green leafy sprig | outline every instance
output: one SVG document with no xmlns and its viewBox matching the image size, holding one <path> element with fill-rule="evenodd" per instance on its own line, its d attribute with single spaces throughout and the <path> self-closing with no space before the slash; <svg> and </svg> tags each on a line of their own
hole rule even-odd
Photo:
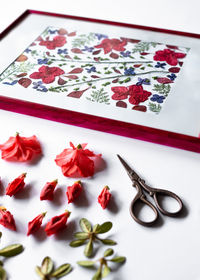
<svg viewBox="0 0 200 280">
<path fill-rule="evenodd" d="M 112 223 L 108 221 L 100 225 L 101 224 L 96 224 L 92 227 L 91 223 L 87 220 L 88 219 L 83 218 L 79 221 L 79 224 L 82 230 L 82 232 L 77 232 L 73 235 L 76 239 L 77 240 L 73 240 L 70 244 L 71 247 L 78 247 L 86 244 L 84 251 L 85 256 L 88 257 L 92 256 L 93 252 L 93 242 L 99 241 L 100 242 L 106 245 L 115 245 L 117 244 L 114 240 L 110 239 L 102 239 L 98 237 L 98 234 L 102 234 L 108 232 L 112 227 Z"/>
<path fill-rule="evenodd" d="M 110 269 L 112 268 L 108 266 L 108 262 L 119 263 L 124 263 L 126 260 L 127 259 L 123 256 L 117 256 L 110 258 L 112 259 L 107 259 L 107 257 L 108 257 L 114 254 L 114 253 L 113 249 L 109 248 L 104 253 L 103 257 L 95 261 L 87 261 L 89 260 L 78 261 L 77 264 L 84 267 L 89 268 L 93 267 L 94 269 L 96 263 L 99 263 L 99 265 L 92 279 L 93 280 L 100 280 L 105 277 L 113 270 Z"/>
<path fill-rule="evenodd" d="M 70 264 L 68 263 L 64 264 L 60 266 L 56 269 L 54 268 L 54 264 L 51 258 L 47 256 L 43 259 L 41 267 L 38 266 L 37 265 L 35 269 L 37 274 L 39 275 L 42 280 L 47 280 L 54 279 L 54 278 L 58 279 L 66 275 L 71 272 L 72 268 Z"/>
<path fill-rule="evenodd" d="M 19 254 L 23 251 L 23 246 L 20 244 L 13 244 L 8 246 L 7 246 L 0 250 L 0 256 L 4 257 L 5 258 L 13 257 Z M 7 279 L 7 275 L 6 271 L 3 267 L 3 261 L 0 261 L 0 280 L 5 280 Z M 2 237 L 2 233 L 0 231 L 0 238 Z"/>
</svg>

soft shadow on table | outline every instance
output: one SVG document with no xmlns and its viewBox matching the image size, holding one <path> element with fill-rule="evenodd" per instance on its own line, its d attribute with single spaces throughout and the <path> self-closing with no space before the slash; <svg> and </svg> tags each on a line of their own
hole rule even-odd
<svg viewBox="0 0 200 280">
<path fill-rule="evenodd" d="M 112 194 L 111 198 L 107 207 L 108 210 L 113 213 L 116 214 L 118 213 L 120 209 L 119 206 L 120 204 L 118 200 L 118 193 L 116 191 L 112 191 L 111 194 Z"/>
<path fill-rule="evenodd" d="M 67 225 L 64 229 L 59 232 L 55 234 L 55 239 L 58 240 L 62 240 L 67 241 L 65 240 L 72 241 L 73 237 L 74 234 L 77 228 L 77 226 L 75 220 L 73 220 L 68 222 L 67 221 Z"/>
<path fill-rule="evenodd" d="M 30 161 L 26 163 L 30 166 L 37 165 L 39 161 L 40 161 L 43 156 L 43 154 L 39 154 L 41 155 L 38 155 L 31 160 L 32 161 Z"/>
<path fill-rule="evenodd" d="M 0 177 L 0 196 L 2 196 L 6 193 L 5 192 L 3 185 L 4 184 L 2 179 Z"/>
<path fill-rule="evenodd" d="M 47 237 L 45 230 L 44 232 L 45 226 L 41 226 L 38 231 L 33 234 L 33 237 L 39 242 L 43 242 Z"/>
<path fill-rule="evenodd" d="M 60 188 L 60 186 L 56 188 L 54 192 L 54 197 L 52 201 L 51 201 L 54 205 L 59 206 L 63 205 L 64 201 L 68 199 L 67 198 L 64 190 L 62 186 Z"/>
<path fill-rule="evenodd" d="M 31 183 L 26 184 L 24 188 L 14 195 L 15 199 L 27 199 L 31 197 L 32 197 L 32 195 L 34 187 L 33 188 L 34 183 L 33 182 Z"/>
<path fill-rule="evenodd" d="M 96 157 L 94 161 L 95 169 L 95 173 L 101 172 L 102 171 L 106 169 L 107 165 L 103 158 L 101 157 Z"/>
<path fill-rule="evenodd" d="M 74 205 L 77 207 L 83 208 L 85 207 L 89 207 L 91 203 L 90 203 L 86 194 L 85 189 L 83 189 L 79 197 L 74 201 Z"/>
</svg>

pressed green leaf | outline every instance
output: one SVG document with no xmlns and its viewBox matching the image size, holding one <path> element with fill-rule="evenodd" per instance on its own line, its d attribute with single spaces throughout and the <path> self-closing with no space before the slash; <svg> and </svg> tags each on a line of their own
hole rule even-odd
<svg viewBox="0 0 200 280">
<path fill-rule="evenodd" d="M 48 257 L 48 256 L 44 258 L 42 262 L 41 270 L 44 275 L 49 275 L 53 270 L 54 265 L 53 262 L 50 257 Z"/>
<path fill-rule="evenodd" d="M 104 252 L 104 257 L 107 257 L 113 255 L 114 252 L 113 249 L 109 248 Z"/>
<path fill-rule="evenodd" d="M 117 244 L 114 240 L 108 239 L 100 239 L 101 242 L 106 245 L 116 245 Z"/>
<path fill-rule="evenodd" d="M 115 263 L 120 263 L 125 262 L 126 258 L 127 257 L 120 256 L 116 256 L 118 257 L 115 257 L 108 261 L 117 262 Z"/>
<path fill-rule="evenodd" d="M 93 267 L 95 263 L 94 261 L 78 261 L 77 264 L 81 265 L 79 266 L 89 267 Z"/>
<path fill-rule="evenodd" d="M 100 227 L 100 225 L 99 224 L 95 224 L 93 227 L 93 231 L 94 233 L 98 233 L 98 231 Z"/>
<path fill-rule="evenodd" d="M 0 266 L 0 280 L 6 280 L 7 278 L 6 272 L 2 266 Z"/>
<path fill-rule="evenodd" d="M 81 228 L 84 232 L 91 232 L 92 227 L 90 223 L 87 219 L 83 218 L 82 218 L 79 223 Z"/>
<path fill-rule="evenodd" d="M 68 274 L 72 269 L 71 265 L 68 263 L 66 264 L 64 264 L 59 267 L 52 273 L 51 272 L 51 277 L 60 278 Z"/>
<path fill-rule="evenodd" d="M 45 279 L 45 276 L 42 272 L 40 267 L 38 266 L 36 266 L 35 270 L 38 275 L 41 279 Z"/>
<path fill-rule="evenodd" d="M 103 278 L 107 276 L 111 271 L 111 269 L 106 265 L 105 265 L 102 272 L 102 276 Z"/>
<path fill-rule="evenodd" d="M 88 237 L 88 233 L 84 232 L 78 232 L 74 234 L 74 237 L 78 239 L 87 239 Z"/>
<path fill-rule="evenodd" d="M 23 246 L 20 244 L 13 244 L 8 246 L 7 246 L 4 248 L 0 250 L 0 256 L 8 257 L 12 257 L 19 254 L 23 251 Z"/>
<path fill-rule="evenodd" d="M 85 242 L 85 240 L 81 239 L 77 240 L 75 240 L 69 243 L 71 244 L 68 244 L 72 247 L 78 247 L 84 244 Z"/>
<path fill-rule="evenodd" d="M 104 233 L 108 232 L 112 227 L 112 223 L 110 222 L 106 222 L 102 224 L 101 224 L 99 228 L 97 233 L 101 234 Z"/>
<path fill-rule="evenodd" d="M 99 268 L 94 275 L 92 279 L 93 280 L 101 280 L 102 278 L 102 273 L 101 268 Z"/>
<path fill-rule="evenodd" d="M 93 251 L 93 243 L 91 239 L 90 239 L 85 248 L 84 253 L 86 257 L 90 257 L 92 255 Z"/>
</svg>

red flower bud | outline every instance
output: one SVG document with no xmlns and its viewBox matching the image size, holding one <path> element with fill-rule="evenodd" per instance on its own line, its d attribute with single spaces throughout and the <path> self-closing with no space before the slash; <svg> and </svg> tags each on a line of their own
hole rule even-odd
<svg viewBox="0 0 200 280">
<path fill-rule="evenodd" d="M 29 235 L 34 233 L 41 227 L 44 216 L 45 218 L 46 212 L 45 212 L 43 213 L 42 213 L 35 217 L 33 220 L 28 223 L 28 229 L 27 236 L 29 236 Z"/>
<path fill-rule="evenodd" d="M 68 185 L 66 194 L 68 199 L 68 203 L 74 202 L 74 201 L 81 193 L 83 189 L 82 186 L 81 181 L 79 181 L 75 182 L 72 186 L 69 186 Z"/>
<path fill-rule="evenodd" d="M 19 191 L 23 189 L 25 185 L 24 178 L 26 177 L 26 173 L 21 174 L 19 177 L 18 177 L 14 179 L 11 183 L 9 183 L 6 189 L 6 195 L 12 196 L 16 194 Z"/>
<path fill-rule="evenodd" d="M 45 228 L 45 231 L 47 235 L 48 236 L 52 235 L 58 232 L 66 227 L 66 223 L 68 219 L 68 218 L 70 215 L 72 213 L 66 210 L 64 213 L 58 216 L 54 216 L 47 224 Z"/>
<path fill-rule="evenodd" d="M 38 154 L 41 154 L 41 149 L 40 144 L 36 136 L 34 135 L 31 137 L 20 137 L 18 132 L 15 137 L 10 137 L 4 144 L 0 145 L 0 149 L 2 152 L 2 159 L 9 161 L 14 161 L 23 162 L 31 160 L 34 157 Z"/>
<path fill-rule="evenodd" d="M 12 214 L 3 207 L 0 207 L 0 213 L 1 217 L 0 220 L 0 224 L 7 228 L 12 230 L 15 231 L 16 231 L 16 227 L 14 218 Z"/>
<path fill-rule="evenodd" d="M 98 197 L 98 201 L 103 209 L 105 209 L 107 206 L 111 197 L 111 193 L 109 191 L 109 187 L 107 186 L 105 186 L 102 191 Z"/>
<path fill-rule="evenodd" d="M 54 190 L 58 182 L 57 178 L 56 180 L 55 180 L 51 182 L 47 182 L 41 191 L 40 196 L 40 200 L 53 200 L 54 192 Z"/>
</svg>

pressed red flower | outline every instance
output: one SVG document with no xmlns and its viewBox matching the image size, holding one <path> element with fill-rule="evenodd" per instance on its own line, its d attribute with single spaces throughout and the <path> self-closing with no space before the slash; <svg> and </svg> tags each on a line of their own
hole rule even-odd
<svg viewBox="0 0 200 280">
<path fill-rule="evenodd" d="M 51 67 L 42 65 L 38 70 L 38 72 L 36 72 L 32 73 L 29 77 L 33 79 L 42 79 L 42 82 L 46 84 L 48 84 L 54 82 L 56 76 L 60 76 L 60 75 L 64 74 L 64 72 L 61 68 L 57 67 Z"/>
<path fill-rule="evenodd" d="M 50 40 L 41 40 L 39 44 L 39 45 L 44 46 L 46 46 L 46 48 L 52 50 L 56 48 L 56 47 L 60 47 L 64 46 L 66 42 L 67 42 L 65 37 L 63 36 L 57 35 L 59 36 L 55 36 L 52 41 Z"/>
<path fill-rule="evenodd" d="M 79 198 L 79 196 L 83 190 L 82 184 L 81 181 L 79 181 L 75 182 L 72 186 L 69 186 L 68 185 L 66 194 L 68 199 L 68 203 L 70 203 L 74 202 L 74 199 L 75 201 L 78 196 Z"/>
<path fill-rule="evenodd" d="M 16 227 L 14 218 L 12 214 L 8 211 L 7 212 L 6 208 L 1 206 L 0 209 L 0 216 L 1 214 L 0 220 L 0 224 L 7 228 L 12 230 L 15 231 L 16 231 Z"/>
<path fill-rule="evenodd" d="M 22 174 L 16 178 L 10 183 L 8 185 L 6 189 L 6 195 L 12 196 L 16 194 L 18 192 L 24 188 L 25 184 L 24 180 L 26 176 L 26 173 L 24 173 Z"/>
<path fill-rule="evenodd" d="M 55 180 L 51 182 L 47 182 L 41 191 L 40 196 L 40 200 L 53 200 L 54 192 L 56 186 L 58 182 L 57 178 L 56 180 Z"/>
<path fill-rule="evenodd" d="M 127 99 L 129 96 L 129 102 L 132 104 L 137 105 L 141 102 L 142 102 L 146 101 L 151 94 L 151 92 L 144 90 L 142 85 L 132 85 L 128 87 L 112 87 L 111 90 L 115 93 L 112 95 L 112 99 L 116 100 L 120 100 Z"/>
<path fill-rule="evenodd" d="M 105 209 L 107 206 L 111 198 L 111 193 L 108 191 L 110 190 L 108 186 L 105 186 L 98 197 L 98 201 L 103 209 Z"/>
<path fill-rule="evenodd" d="M 104 38 L 100 44 L 95 46 L 95 48 L 103 48 L 104 50 L 104 54 L 106 54 L 112 51 L 112 50 L 119 51 L 123 51 L 125 50 L 124 46 L 127 44 L 127 40 L 125 39 L 120 40 L 118 39 L 110 39 L 106 38 L 105 40 Z"/>
<path fill-rule="evenodd" d="M 178 60 L 179 58 L 183 58 L 187 55 L 184 53 L 176 52 L 170 49 L 166 49 L 157 51 L 156 52 L 153 58 L 155 59 L 153 60 L 160 61 L 166 61 L 169 65 L 176 66 L 178 64 Z"/>
<path fill-rule="evenodd" d="M 58 216 L 54 216 L 47 224 L 45 228 L 45 231 L 47 235 L 48 236 L 52 235 L 58 232 L 66 227 L 66 225 L 69 215 L 70 217 L 71 212 L 70 212 L 66 210 L 64 213 Z"/>
<path fill-rule="evenodd" d="M 0 145 L 0 149 L 2 152 L 2 156 L 1 154 L 2 159 L 9 161 L 16 161 L 23 162 L 28 161 L 35 157 L 37 155 L 41 154 L 41 149 L 40 144 L 36 136 L 34 135 L 31 137 L 21 137 L 18 132 L 15 137 L 10 137 L 5 143 Z"/>
<path fill-rule="evenodd" d="M 87 144 L 79 144 L 76 148 L 70 141 L 70 144 L 71 148 L 64 149 L 58 156 L 57 154 L 55 161 L 57 165 L 61 167 L 63 175 L 67 177 L 85 177 L 92 176 L 94 173 L 94 160 L 96 157 L 100 157 L 102 155 L 97 155 L 93 152 L 85 148 Z"/>
<path fill-rule="evenodd" d="M 27 236 L 28 236 L 36 232 L 37 231 L 38 231 L 42 224 L 43 218 L 45 217 L 46 213 L 45 211 L 44 213 L 42 213 L 37 216 L 31 221 L 28 224 L 28 229 Z"/>
</svg>

